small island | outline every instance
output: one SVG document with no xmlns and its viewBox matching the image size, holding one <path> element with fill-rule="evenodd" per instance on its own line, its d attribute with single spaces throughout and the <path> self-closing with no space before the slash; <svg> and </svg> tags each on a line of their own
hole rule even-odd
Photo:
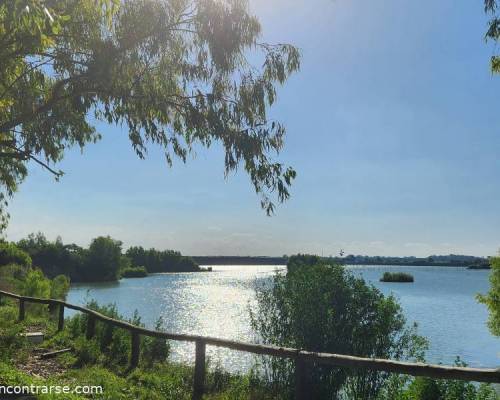
<svg viewBox="0 0 500 400">
<path fill-rule="evenodd" d="M 147 277 L 148 275 L 147 269 L 143 266 L 138 266 L 140 267 L 127 267 L 120 271 L 121 278 L 136 278 Z"/>
<path fill-rule="evenodd" d="M 383 276 L 380 279 L 381 282 L 391 282 L 406 283 L 410 283 L 414 282 L 414 278 L 411 274 L 402 272 L 384 272 Z"/>
</svg>

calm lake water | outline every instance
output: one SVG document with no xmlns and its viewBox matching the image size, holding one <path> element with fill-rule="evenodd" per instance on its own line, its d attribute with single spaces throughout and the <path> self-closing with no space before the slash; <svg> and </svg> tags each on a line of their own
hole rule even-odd
<svg viewBox="0 0 500 400">
<path fill-rule="evenodd" d="M 162 317 L 165 330 L 178 333 L 190 333 L 246 341 L 255 341 L 255 336 L 249 325 L 249 308 L 255 306 L 254 286 L 260 280 L 270 279 L 275 270 L 284 267 L 268 266 L 214 266 L 212 273 L 155 274 L 145 278 L 124 279 L 117 283 L 73 285 L 68 296 L 68 302 L 82 305 L 92 298 L 102 304 L 115 303 L 123 316 L 130 317 L 137 309 L 146 327 L 154 327 L 157 318 Z M 431 362 L 452 363 L 458 355 L 471 366 L 484 367 L 500 367 L 500 340 L 492 336 L 486 327 L 487 309 L 475 300 L 475 294 L 487 292 L 489 271 L 475 271 L 452 267 L 352 266 L 348 266 L 351 271 L 362 276 L 387 294 L 392 293 L 399 299 L 409 323 L 418 322 L 419 333 L 427 337 L 431 345 L 426 358 Z M 231 371 L 246 370 L 253 364 L 252 356 L 230 350 L 220 349 L 209 346 L 207 350 L 212 363 L 218 363 Z M 392 283 L 380 283 L 379 279 L 383 271 L 403 270 L 414 275 L 416 281 L 412 284 Z M 194 357 L 194 345 L 172 342 L 173 359 L 192 362 Z"/>
</svg>

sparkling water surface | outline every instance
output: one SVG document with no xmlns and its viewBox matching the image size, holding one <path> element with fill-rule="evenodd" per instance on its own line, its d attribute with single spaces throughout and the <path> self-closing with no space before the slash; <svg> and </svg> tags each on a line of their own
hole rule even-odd
<svg viewBox="0 0 500 400">
<path fill-rule="evenodd" d="M 260 280 L 269 280 L 276 270 L 283 270 L 283 266 L 213 266 L 213 273 L 154 274 L 144 278 L 124 279 L 116 283 L 78 284 L 72 285 L 67 302 L 83 305 L 90 299 L 95 299 L 101 304 L 115 303 L 120 313 L 129 318 L 137 309 L 145 326 L 153 328 L 158 318 L 162 317 L 164 330 L 171 332 L 197 334 L 251 342 L 256 340 L 249 323 L 249 309 L 255 306 L 255 284 Z M 431 343 L 427 358 L 429 362 L 452 364 L 457 355 L 471 366 L 482 367 L 500 367 L 500 339 L 493 337 L 486 328 L 487 309 L 475 300 L 476 293 L 485 293 L 489 286 L 487 270 L 471 270 L 455 267 L 360 266 L 347 266 L 354 274 L 359 274 L 387 294 L 393 293 L 401 304 L 409 323 L 417 322 L 419 333 L 427 337 Z M 247 371 L 253 364 L 255 359 L 251 355 L 210 346 L 206 349 L 211 362 L 232 371 Z M 411 273 L 415 278 L 415 283 L 383 283 L 378 281 L 384 271 L 403 271 Z M 173 359 L 191 362 L 194 358 L 194 346 L 188 343 L 172 342 Z"/>
</svg>

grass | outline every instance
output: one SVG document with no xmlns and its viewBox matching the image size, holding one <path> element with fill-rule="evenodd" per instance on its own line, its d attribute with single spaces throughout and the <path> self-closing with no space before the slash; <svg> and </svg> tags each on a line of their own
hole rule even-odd
<svg viewBox="0 0 500 400">
<path fill-rule="evenodd" d="M 402 272 L 385 272 L 380 280 L 382 282 L 394 282 L 409 283 L 414 282 L 414 278 L 411 274 Z"/>
</svg>

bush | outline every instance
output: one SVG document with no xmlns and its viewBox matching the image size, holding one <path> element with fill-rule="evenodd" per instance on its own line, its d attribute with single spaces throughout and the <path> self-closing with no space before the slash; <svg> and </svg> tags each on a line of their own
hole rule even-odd
<svg viewBox="0 0 500 400">
<path fill-rule="evenodd" d="M 5 266 L 0 267 L 0 290 L 12 292 L 16 292 L 19 288 L 20 281 L 23 281 L 29 268 L 25 267 L 15 264 L 3 265 Z"/>
<path fill-rule="evenodd" d="M 65 300 L 70 287 L 70 281 L 68 277 L 64 275 L 58 275 L 51 281 L 50 298 L 54 299 Z"/>
<path fill-rule="evenodd" d="M 131 347 L 130 332 L 124 329 L 116 328 L 110 325 L 97 322 L 94 337 L 91 341 L 94 345 L 83 345 L 77 350 L 78 358 L 81 364 L 88 363 L 89 358 L 93 354 L 93 346 L 100 350 L 101 358 L 105 365 L 112 366 L 126 367 L 129 363 Z M 141 351 L 142 359 L 147 361 L 148 364 L 158 361 L 164 361 L 168 356 L 170 348 L 166 340 L 148 338 L 141 335 Z M 103 306 L 98 305 L 96 301 L 90 301 L 86 307 L 114 319 L 123 320 L 137 326 L 144 326 L 141 321 L 136 311 L 131 319 L 124 319 L 118 312 L 114 304 Z M 88 316 L 84 314 L 73 316 L 66 324 L 71 339 L 79 341 L 85 335 Z M 156 324 L 156 329 L 160 329 L 162 324 L 160 319 Z M 78 354 L 80 350 L 83 354 Z"/>
<path fill-rule="evenodd" d="M 51 290 L 51 283 L 49 279 L 45 277 L 42 271 L 37 269 L 29 269 L 24 280 L 24 281 L 20 283 L 20 291 L 22 295 L 26 296 L 42 298 L 50 298 Z"/>
<path fill-rule="evenodd" d="M 487 306 L 489 311 L 488 327 L 493 335 L 500 336 L 500 256 L 490 258 L 490 264 L 492 269 L 489 277 L 490 283 L 490 289 L 488 293 L 484 295 L 478 295 L 478 300 Z"/>
<path fill-rule="evenodd" d="M 13 243 L 1 242 L 0 245 L 0 266 L 10 264 L 17 264 L 25 267 L 29 267 L 33 264 L 31 258 L 28 253 L 19 248 Z"/>
<path fill-rule="evenodd" d="M 425 377 L 420 377 L 412 378 L 400 376 L 393 376 L 391 380 L 397 384 L 387 388 L 381 393 L 380 400 L 497 400 L 499 399 L 493 387 L 489 384 L 481 384 L 477 385 L 470 382 L 458 380 L 442 380 Z M 459 367 L 464 367 L 468 366 L 457 357 L 455 365 Z"/>
<path fill-rule="evenodd" d="M 122 270 L 121 273 L 121 277 L 124 278 L 147 277 L 148 273 L 145 267 L 141 266 L 142 267 L 128 267 Z"/>
<path fill-rule="evenodd" d="M 410 274 L 402 272 L 385 272 L 380 280 L 382 282 L 396 282 L 409 283 L 414 282 L 414 277 Z"/>
<path fill-rule="evenodd" d="M 257 311 L 251 313 L 252 326 L 266 344 L 304 349 L 309 351 L 345 354 L 367 357 L 402 359 L 422 359 L 426 341 L 415 333 L 415 327 L 407 328 L 402 309 L 392 296 L 386 297 L 372 285 L 367 285 L 363 279 L 356 277 L 341 266 L 321 264 L 317 257 L 309 256 L 290 257 L 287 274 L 275 274 L 272 284 L 266 283 L 257 288 Z M 309 387 L 311 398 L 323 399 L 335 399 L 343 392 L 350 398 L 375 399 L 388 377 L 386 373 L 371 371 L 354 371 L 326 366 L 317 365 L 311 369 Z M 294 366 L 290 361 L 275 359 L 264 359 L 265 374 L 270 386 L 274 388 L 278 398 L 293 398 L 294 376 Z"/>
</svg>

